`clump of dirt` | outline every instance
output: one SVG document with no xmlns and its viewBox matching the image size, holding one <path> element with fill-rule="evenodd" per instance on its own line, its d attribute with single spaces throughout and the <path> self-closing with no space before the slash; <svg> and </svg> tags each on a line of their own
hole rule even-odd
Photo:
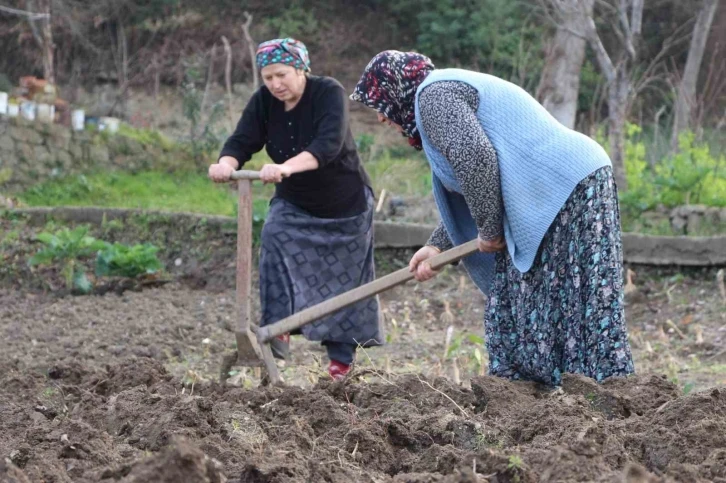
<svg viewBox="0 0 726 483">
<path fill-rule="evenodd" d="M 601 412 L 609 419 L 620 418 L 628 418 L 633 414 L 642 415 L 649 410 L 656 409 L 671 400 L 677 397 L 680 393 L 677 386 L 668 380 L 665 376 L 647 375 L 636 375 L 626 379 L 620 378 L 614 378 L 599 384 L 592 379 L 576 375 L 568 374 L 563 377 L 562 387 L 566 392 L 583 396 L 591 403 L 592 407 Z"/>
<path fill-rule="evenodd" d="M 0 379 L 0 432 L 11 436 L 0 444 L 0 455 L 8 459 L 0 474 L 21 481 L 90 481 L 293 482 L 316 481 L 458 482 L 611 481 L 646 482 L 669 481 L 717 481 L 726 475 L 726 392 L 718 388 L 681 397 L 671 384 L 659 377 L 637 376 L 597 384 L 580 376 L 566 375 L 561 390 L 551 391 L 531 383 L 511 382 L 490 376 L 473 379 L 469 390 L 442 378 L 429 379 L 419 375 L 381 376 L 367 382 L 354 376 L 343 382 L 324 381 L 311 388 L 288 387 L 234 388 L 213 383 L 199 384 L 194 393 L 178 391 L 182 385 L 156 360 L 137 358 L 91 370 L 74 361 L 55 364 L 46 376 L 38 371 L 24 376 L 10 364 Z M 39 395 L 50 381 L 59 385 L 54 397 L 56 413 L 41 412 Z"/>
<path fill-rule="evenodd" d="M 90 381 L 95 392 L 102 395 L 117 394 L 122 392 L 127 389 L 131 389 L 140 386 L 148 388 L 153 392 L 159 392 L 164 390 L 160 387 L 165 383 L 169 383 L 172 377 L 166 370 L 162 364 L 157 360 L 145 358 L 139 358 L 132 361 L 126 361 L 117 366 L 109 366 L 106 371 L 105 375 L 97 376 Z"/>
<path fill-rule="evenodd" d="M 120 480 L 123 483 L 143 483 L 152 481 L 160 483 L 175 483 L 183 481 L 190 483 L 225 483 L 227 479 L 222 472 L 220 463 L 204 454 L 199 448 L 189 442 L 185 437 L 174 437 L 168 446 L 158 454 L 140 462 L 133 466 L 126 477 Z M 107 477 L 112 475 L 106 473 Z"/>
<path fill-rule="evenodd" d="M 685 480 L 695 481 L 699 478 L 712 479 L 724 478 L 726 474 L 724 464 L 724 449 L 726 445 L 726 390 L 715 388 L 691 395 L 673 399 L 647 414 L 647 419 L 639 418 L 626 428 L 626 445 L 633 449 L 633 455 L 648 467 L 663 473 L 678 475 Z"/>
<path fill-rule="evenodd" d="M 27 476 L 18 468 L 10 461 L 6 459 L 5 461 L 0 460 L 0 483 L 31 483 Z"/>
<path fill-rule="evenodd" d="M 57 380 L 69 385 L 77 385 L 92 372 L 76 360 L 71 360 L 69 361 L 60 361 L 48 368 L 47 372 L 48 376 L 51 380 Z"/>
</svg>

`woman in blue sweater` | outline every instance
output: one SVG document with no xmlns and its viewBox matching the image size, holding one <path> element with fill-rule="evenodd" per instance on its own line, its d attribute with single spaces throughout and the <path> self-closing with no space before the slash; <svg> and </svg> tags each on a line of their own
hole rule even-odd
<svg viewBox="0 0 726 483">
<path fill-rule="evenodd" d="M 518 86 L 486 74 L 457 69 L 436 69 L 427 57 L 414 53 L 384 51 L 372 59 L 350 98 L 377 111 L 378 119 L 398 129 L 413 147 L 424 150 L 432 170 L 433 190 L 442 220 L 425 246 L 411 258 L 410 268 L 420 282 L 436 275 L 426 261 L 441 251 L 478 237 L 480 252 L 463 260 L 469 275 L 488 299 L 484 325 L 491 375 L 559 385 L 563 373 L 580 373 L 600 381 L 611 376 L 624 376 L 634 372 L 623 309 L 622 251 L 618 200 L 609 157 L 595 141 L 558 123 L 536 100 Z"/>
</svg>

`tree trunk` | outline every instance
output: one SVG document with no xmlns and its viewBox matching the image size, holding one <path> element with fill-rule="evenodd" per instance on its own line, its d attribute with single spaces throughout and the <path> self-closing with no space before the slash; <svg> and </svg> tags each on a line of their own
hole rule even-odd
<svg viewBox="0 0 726 483">
<path fill-rule="evenodd" d="M 49 16 L 42 20 L 43 54 L 44 77 L 51 85 L 55 85 L 56 82 L 54 70 L 54 47 L 52 33 L 51 0 L 42 0 L 42 12 Z"/>
<path fill-rule="evenodd" d="M 625 149 L 626 133 L 625 128 L 629 107 L 629 95 L 631 87 L 630 82 L 629 73 L 624 69 L 618 71 L 616 80 L 610 83 L 608 97 L 608 138 L 610 150 L 610 156 L 612 161 L 614 178 L 619 191 L 623 192 L 627 190 L 627 181 L 625 167 Z"/>
<path fill-rule="evenodd" d="M 33 0 L 27 0 L 27 6 L 30 12 L 43 13 L 47 15 L 45 18 L 29 18 L 29 24 L 36 42 L 41 50 L 41 55 L 43 67 L 43 78 L 52 85 L 55 84 L 53 47 L 54 48 L 52 36 L 51 0 L 39 0 L 38 8 Z"/>
<path fill-rule="evenodd" d="M 558 25 L 556 33 L 548 53 L 546 62 L 537 91 L 537 97 L 545 108 L 561 123 L 570 129 L 574 128 L 577 110 L 581 70 L 585 56 L 585 49 L 587 41 L 584 35 L 578 35 L 587 16 L 592 16 L 594 0 L 583 0 L 579 6 L 579 0 L 566 0 L 562 6 L 558 7 L 562 23 Z"/>
<path fill-rule="evenodd" d="M 718 4 L 719 0 L 705 0 L 698 16 L 693 31 L 686 64 L 678 90 L 678 95 L 675 107 L 675 114 L 672 137 L 672 148 L 677 149 L 679 134 L 690 127 L 696 100 L 697 81 L 708 37 Z"/>
<path fill-rule="evenodd" d="M 122 116 L 126 116 L 127 112 L 128 100 L 127 92 L 129 87 L 129 72 L 128 49 L 127 37 L 125 31 L 125 26 L 119 21 L 117 29 L 119 49 L 120 68 L 118 74 L 119 79 L 120 101 L 120 109 Z"/>
</svg>

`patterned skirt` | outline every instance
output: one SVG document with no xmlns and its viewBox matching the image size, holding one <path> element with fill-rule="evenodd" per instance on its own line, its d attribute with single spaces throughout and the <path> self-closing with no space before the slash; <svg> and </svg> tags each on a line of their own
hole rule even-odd
<svg viewBox="0 0 726 483">
<path fill-rule="evenodd" d="M 532 268 L 526 273 L 518 272 L 506 250 L 496 256 L 496 272 L 485 316 L 485 333 L 490 362 L 490 374 L 513 379 L 532 380 L 555 386 L 560 384 L 562 373 L 579 373 L 599 381 L 611 376 L 624 376 L 635 372 L 624 315 L 621 232 L 617 193 L 610 166 L 595 171 L 577 186 L 545 235 Z"/>
<path fill-rule="evenodd" d="M 352 217 L 332 219 L 315 217 L 291 203 L 279 198 L 273 199 L 261 235 L 260 276 L 260 292 L 262 313 L 261 326 L 268 325 L 375 279 L 373 248 L 373 196 L 369 191 L 367 211 Z M 340 342 L 372 346 L 382 343 L 379 321 L 379 306 L 377 297 L 371 297 L 304 326 L 300 332 L 309 340 L 328 342 Z"/>
</svg>

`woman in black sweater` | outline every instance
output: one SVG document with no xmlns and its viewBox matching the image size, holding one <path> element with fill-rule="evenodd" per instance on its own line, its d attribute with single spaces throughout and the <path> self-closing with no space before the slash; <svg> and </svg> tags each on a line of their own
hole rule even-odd
<svg viewBox="0 0 726 483">
<path fill-rule="evenodd" d="M 335 79 L 310 75 L 310 61 L 303 43 L 289 38 L 269 41 L 259 45 L 256 60 L 265 84 L 253 96 L 244 111 L 235 131 L 225 143 L 217 163 L 210 166 L 209 177 L 216 182 L 227 182 L 232 172 L 240 168 L 264 147 L 273 163 L 264 165 L 260 171 L 262 181 L 277 185 L 262 232 L 260 266 L 261 325 L 270 324 L 374 279 L 372 224 L 373 218 L 373 197 L 369 179 L 360 162 L 350 128 L 346 92 Z M 321 341 L 326 347 L 330 361 L 329 374 L 336 379 L 344 377 L 350 369 L 357 346 L 372 346 L 381 344 L 378 300 L 372 297 L 303 327 L 300 331 L 307 339 Z M 273 341 L 272 347 L 276 357 L 285 358 L 289 347 L 289 334 Z"/>
</svg>

